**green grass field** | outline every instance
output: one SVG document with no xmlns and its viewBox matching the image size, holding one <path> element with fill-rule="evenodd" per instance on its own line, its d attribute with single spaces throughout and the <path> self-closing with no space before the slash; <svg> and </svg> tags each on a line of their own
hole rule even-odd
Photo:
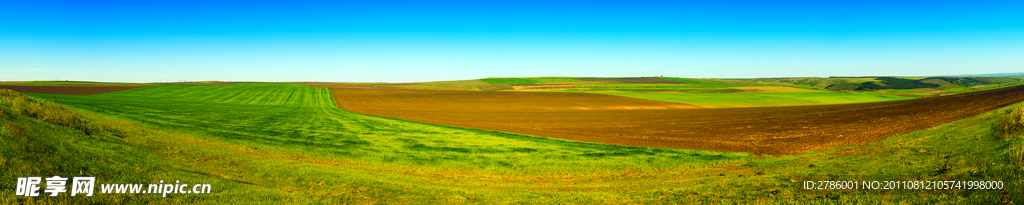
<svg viewBox="0 0 1024 205">
<path fill-rule="evenodd" d="M 167 198 L 150 195 L 107 195 L 96 197 L 14 197 L 10 194 L 0 195 L 0 203 L 80 203 L 301 204 L 448 203 L 572 203 L 587 204 L 664 203 L 676 204 L 741 203 L 821 204 L 868 203 L 913 203 L 996 204 L 1005 200 L 1022 201 L 1020 166 L 1010 161 L 1021 140 L 994 137 L 990 128 L 1008 108 L 868 144 L 783 156 L 754 156 L 744 153 L 629 147 L 577 142 L 481 130 L 457 128 L 355 114 L 335 108 L 327 89 L 285 84 L 240 84 L 229 86 L 188 85 L 159 85 L 99 95 L 60 95 L 30 94 L 39 105 L 53 100 L 82 111 L 66 110 L 55 113 L 77 113 L 90 122 L 91 136 L 71 127 L 45 123 L 21 110 L 34 108 L 5 95 L 0 104 L 0 162 L 4 180 L 0 182 L 0 190 L 11 191 L 16 176 L 97 176 L 102 183 L 154 183 L 161 179 L 213 184 L 214 192 L 208 195 L 178 195 Z M 802 180 L 1003 180 L 1007 192 L 974 190 L 908 191 L 888 195 L 862 191 L 825 192 L 800 190 Z"/>
<path fill-rule="evenodd" d="M 854 103 L 875 102 L 911 99 L 910 97 L 905 97 L 890 95 L 863 93 L 711 93 L 707 94 L 699 93 L 627 93 L 600 93 L 605 94 L 678 103 L 690 104 L 710 108 L 753 107 L 789 106 Z"/>
</svg>

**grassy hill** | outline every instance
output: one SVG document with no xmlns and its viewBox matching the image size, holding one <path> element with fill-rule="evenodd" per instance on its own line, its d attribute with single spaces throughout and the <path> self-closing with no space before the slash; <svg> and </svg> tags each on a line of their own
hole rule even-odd
<svg viewBox="0 0 1024 205">
<path fill-rule="evenodd" d="M 62 203 L 88 204 L 93 203 L 107 204 L 124 203 L 140 204 L 172 201 L 188 203 L 197 197 L 183 196 L 170 201 L 158 195 L 101 195 L 97 194 L 93 197 L 69 197 L 65 194 L 57 197 L 13 197 L 16 177 L 51 176 L 95 176 L 102 183 L 154 183 L 162 179 L 174 179 L 190 182 L 204 181 L 216 183 L 219 179 L 189 174 L 167 165 L 158 150 L 170 148 L 165 145 L 146 142 L 142 139 L 151 136 L 129 126 L 98 119 L 94 116 L 86 116 L 74 110 L 41 99 L 28 97 L 16 92 L 0 88 L 0 162 L 0 179 L 0 190 L 7 192 L 0 197 L 0 204 L 18 204 L 36 202 L 43 204 Z"/>
<path fill-rule="evenodd" d="M 901 90 L 923 88 L 938 88 L 944 85 L 952 85 L 941 89 L 949 89 L 982 85 L 1009 84 L 1017 84 L 1024 83 L 1024 79 L 1012 77 L 832 77 L 828 78 L 769 78 L 747 79 L 736 79 L 743 81 L 752 83 L 781 85 L 825 89 L 837 91 L 864 91 L 890 89 Z"/>
</svg>

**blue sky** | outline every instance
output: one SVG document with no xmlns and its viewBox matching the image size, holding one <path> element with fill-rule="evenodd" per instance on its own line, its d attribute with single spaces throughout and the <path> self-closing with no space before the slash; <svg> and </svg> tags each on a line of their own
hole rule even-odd
<svg viewBox="0 0 1024 205">
<path fill-rule="evenodd" d="M 79 80 L 136 82 L 220 80 L 225 81 L 300 81 L 407 82 L 470 79 L 492 77 L 575 76 L 609 77 L 658 75 L 701 78 L 725 78 L 878 75 L 916 76 L 1014 72 L 1024 72 L 1024 1 L 852 1 L 845 3 L 814 1 L 707 1 L 417 1 L 327 2 L 303 1 L 271 2 L 249 1 L 110 1 L 106 2 L 50 1 L 0 2 L 0 80 Z"/>
</svg>

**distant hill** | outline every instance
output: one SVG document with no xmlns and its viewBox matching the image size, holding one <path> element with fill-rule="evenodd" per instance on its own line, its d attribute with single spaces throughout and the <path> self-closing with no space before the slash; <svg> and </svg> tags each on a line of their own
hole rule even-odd
<svg viewBox="0 0 1024 205">
<path fill-rule="evenodd" d="M 739 79 L 742 81 L 765 84 L 786 85 L 801 87 L 807 87 L 821 90 L 846 91 L 899 90 L 930 88 L 940 90 L 944 90 L 983 85 L 998 84 L 1019 84 L 1024 83 L 1024 79 L 1017 77 L 982 77 L 978 76 L 966 77 L 914 77 L 858 76 L 832 76 L 828 78 L 816 78 L 812 77 L 804 78 L 773 78 Z"/>
<path fill-rule="evenodd" d="M 1024 72 L 1017 72 L 1015 73 L 1002 73 L 982 74 L 973 74 L 957 75 L 953 75 L 949 77 L 1024 77 Z"/>
<path fill-rule="evenodd" d="M 1020 81 L 1007 78 L 993 77 L 931 77 L 915 79 L 911 78 L 891 77 L 877 77 L 873 81 L 869 81 L 860 83 L 848 82 L 843 82 L 830 85 L 825 89 L 834 90 L 852 90 L 865 91 L 887 89 L 894 89 L 903 90 L 907 89 L 928 88 L 945 89 L 963 87 L 969 87 L 981 85 L 1009 83 L 1019 83 Z"/>
</svg>

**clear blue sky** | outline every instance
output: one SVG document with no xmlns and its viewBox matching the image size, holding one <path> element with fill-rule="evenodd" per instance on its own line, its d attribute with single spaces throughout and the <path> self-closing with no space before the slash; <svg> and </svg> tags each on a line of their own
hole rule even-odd
<svg viewBox="0 0 1024 205">
<path fill-rule="evenodd" d="M 904 75 L 908 76 L 1016 72 L 1024 72 L 1024 1 L 851 1 L 842 4 L 829 1 L 554 1 L 439 1 L 427 2 L 393 1 L 328 2 L 192 1 L 115 1 L 103 3 L 70 1 L 32 1 L 0 2 L 0 80 L 73 80 L 147 82 L 180 80 L 404 82 L 468 79 L 491 77 L 572 76 L 649 76 L 658 75 L 703 78 L 733 78 L 850 75 Z"/>
</svg>

